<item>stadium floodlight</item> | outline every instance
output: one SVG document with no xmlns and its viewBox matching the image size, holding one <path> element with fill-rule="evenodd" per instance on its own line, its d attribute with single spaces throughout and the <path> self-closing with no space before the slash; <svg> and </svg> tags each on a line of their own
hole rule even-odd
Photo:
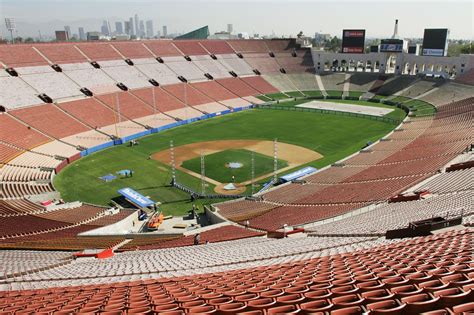
<svg viewBox="0 0 474 315">
<path fill-rule="evenodd" d="M 12 18 L 5 18 L 5 21 L 6 29 L 10 32 L 11 36 L 12 43 L 14 43 L 13 31 L 16 29 L 16 24 L 14 19 Z"/>
</svg>

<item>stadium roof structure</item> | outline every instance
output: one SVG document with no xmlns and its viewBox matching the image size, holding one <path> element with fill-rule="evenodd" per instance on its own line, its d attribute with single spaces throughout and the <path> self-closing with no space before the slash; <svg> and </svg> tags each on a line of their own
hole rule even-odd
<svg viewBox="0 0 474 315">
<path fill-rule="evenodd" d="M 206 26 L 200 28 L 174 38 L 175 40 L 188 39 L 207 39 L 210 34 L 209 29 L 209 28 L 206 24 Z"/>
</svg>

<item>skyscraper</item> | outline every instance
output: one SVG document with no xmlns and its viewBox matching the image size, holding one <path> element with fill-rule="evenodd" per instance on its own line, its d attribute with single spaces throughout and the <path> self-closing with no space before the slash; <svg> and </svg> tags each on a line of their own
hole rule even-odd
<svg viewBox="0 0 474 315">
<path fill-rule="evenodd" d="M 134 26 L 133 19 L 134 18 L 130 17 L 129 22 L 129 35 L 131 36 L 135 35 Z"/>
<path fill-rule="evenodd" d="M 233 24 L 227 24 L 227 32 L 230 34 L 234 33 L 233 32 Z"/>
<path fill-rule="evenodd" d="M 107 21 L 104 20 L 102 25 L 101 28 L 101 33 L 106 36 L 109 36 L 110 34 L 109 26 Z"/>
<path fill-rule="evenodd" d="M 139 28 L 139 19 L 138 14 L 135 14 L 134 19 L 134 25 L 135 35 L 138 37 L 140 35 Z"/>
<path fill-rule="evenodd" d="M 125 34 L 132 35 L 131 32 L 131 26 L 130 21 L 125 21 L 124 24 L 124 28 Z"/>
<path fill-rule="evenodd" d="M 167 27 L 165 24 L 163 27 L 163 37 L 166 38 L 168 34 L 167 31 Z"/>
<path fill-rule="evenodd" d="M 146 23 L 146 35 L 148 38 L 152 38 L 154 36 L 154 32 L 153 21 L 151 20 L 147 20 Z"/>
<path fill-rule="evenodd" d="M 139 36 L 141 37 L 145 37 L 145 25 L 143 20 L 140 20 L 139 23 Z"/>
<path fill-rule="evenodd" d="M 86 35 L 83 27 L 79 27 L 78 29 L 79 37 L 80 40 L 84 40 L 88 39 L 86 37 Z"/>
<path fill-rule="evenodd" d="M 118 34 L 122 34 L 124 33 L 123 26 L 122 22 L 115 22 L 115 27 L 117 35 Z"/>
<path fill-rule="evenodd" d="M 64 30 L 66 31 L 67 35 L 68 40 L 70 37 L 71 39 L 71 30 L 70 26 L 64 26 Z"/>
</svg>

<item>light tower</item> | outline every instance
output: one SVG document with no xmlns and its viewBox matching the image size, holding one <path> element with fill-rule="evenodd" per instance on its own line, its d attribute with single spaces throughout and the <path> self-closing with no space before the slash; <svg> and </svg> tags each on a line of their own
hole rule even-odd
<svg viewBox="0 0 474 315">
<path fill-rule="evenodd" d="M 14 18 L 5 18 L 5 21 L 6 29 L 10 32 L 11 36 L 12 43 L 14 43 L 14 38 L 13 33 L 16 29 L 16 24 Z"/>
</svg>

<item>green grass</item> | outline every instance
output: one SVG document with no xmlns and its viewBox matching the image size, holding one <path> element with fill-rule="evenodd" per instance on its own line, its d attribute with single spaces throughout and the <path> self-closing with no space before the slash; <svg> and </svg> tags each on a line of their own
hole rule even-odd
<svg viewBox="0 0 474 315">
<path fill-rule="evenodd" d="M 310 91 L 302 91 L 304 94 L 310 97 L 320 97 L 322 96 L 322 92 L 318 90 L 314 90 Z"/>
<path fill-rule="evenodd" d="M 293 91 L 291 92 L 286 92 L 286 94 L 292 97 L 304 97 L 305 95 L 298 91 Z"/>
<path fill-rule="evenodd" d="M 271 140 L 277 138 L 281 142 L 302 146 L 322 154 L 324 158 L 307 164 L 319 168 L 328 165 L 359 150 L 369 141 L 375 141 L 394 129 L 394 124 L 351 117 L 292 111 L 255 109 L 196 122 L 141 138 L 138 146 L 130 147 L 123 145 L 113 147 L 93 154 L 83 158 L 68 166 L 54 178 L 54 184 L 65 201 L 79 200 L 100 205 L 108 205 L 111 199 L 118 197 L 117 190 L 124 187 L 130 187 L 155 200 L 164 203 L 163 209 L 166 214 L 176 215 L 185 213 L 190 209 L 189 196 L 178 189 L 170 187 L 171 173 L 169 165 L 153 160 L 148 160 L 149 155 L 169 148 L 169 141 L 173 140 L 175 146 L 204 141 L 232 139 Z M 108 183 L 101 181 L 99 177 L 122 169 L 131 169 L 135 172 L 133 178 L 118 179 Z M 200 179 L 177 170 L 177 181 L 195 190 L 200 191 Z M 207 192 L 213 191 L 214 186 L 209 183 Z M 218 202 L 216 200 L 201 200 L 202 203 Z"/>
<path fill-rule="evenodd" d="M 402 96 L 397 96 L 392 99 L 390 99 L 391 101 L 396 102 L 404 102 L 410 99 L 410 98 Z"/>
<path fill-rule="evenodd" d="M 325 91 L 327 92 L 328 96 L 342 96 L 343 91 L 342 93 L 342 91 L 329 90 Z"/>
<path fill-rule="evenodd" d="M 356 91 L 349 91 L 349 96 L 352 97 L 359 97 L 364 94 L 364 92 Z"/>
<path fill-rule="evenodd" d="M 381 95 L 376 95 L 372 98 L 375 99 L 381 99 L 379 100 L 387 98 L 387 96 Z"/>
<path fill-rule="evenodd" d="M 235 176 L 235 182 L 239 183 L 253 179 L 251 178 L 251 156 L 252 152 L 244 149 L 229 149 L 205 156 L 205 166 L 206 177 L 208 177 L 222 183 L 226 183 L 231 182 L 232 176 Z M 254 160 L 255 178 L 273 171 L 273 158 L 265 155 L 254 152 Z M 196 173 L 200 174 L 201 170 L 201 158 L 199 157 L 182 162 L 182 167 L 183 167 Z M 229 162 L 238 162 L 242 164 L 241 168 L 232 169 L 225 166 L 225 164 Z M 287 162 L 282 160 L 278 160 L 278 169 L 288 166 Z"/>
<path fill-rule="evenodd" d="M 412 110 L 412 115 L 417 116 L 434 115 L 436 112 L 436 108 L 432 105 L 431 104 L 421 100 L 412 100 L 408 101 L 403 104 L 407 106 Z"/>
</svg>

